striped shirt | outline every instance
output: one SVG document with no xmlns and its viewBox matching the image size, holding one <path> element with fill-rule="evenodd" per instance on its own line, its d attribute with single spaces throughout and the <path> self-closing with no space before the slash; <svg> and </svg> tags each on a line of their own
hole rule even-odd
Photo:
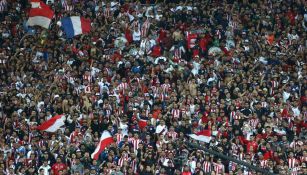
<svg viewBox="0 0 307 175">
<path fill-rule="evenodd" d="M 171 111 L 173 119 L 179 119 L 180 117 L 180 109 L 172 109 L 172 111 Z"/>
<path fill-rule="evenodd" d="M 143 142 L 142 141 L 141 139 L 137 139 L 133 138 L 132 137 L 131 142 L 133 146 L 134 152 L 136 152 L 139 147 L 139 143 Z"/>
<path fill-rule="evenodd" d="M 117 141 L 115 142 L 118 144 L 123 140 L 124 136 L 123 134 L 117 133 L 116 135 L 115 133 Z"/>
<path fill-rule="evenodd" d="M 267 167 L 267 162 L 268 164 L 267 160 L 260 160 L 260 166 L 263 168 Z"/>
<path fill-rule="evenodd" d="M 204 161 L 203 164 L 203 166 L 202 166 L 205 173 L 210 173 L 212 168 L 212 165 L 210 161 Z"/>
<path fill-rule="evenodd" d="M 225 173 L 225 168 L 223 164 L 213 163 L 214 170 L 217 174 L 221 174 Z"/>
<path fill-rule="evenodd" d="M 296 163 L 299 162 L 294 158 L 289 158 L 288 161 L 288 167 L 290 168 L 294 168 Z"/>
<path fill-rule="evenodd" d="M 259 119 L 257 118 L 253 118 L 249 120 L 249 125 L 254 129 L 255 129 L 259 122 Z"/>
<path fill-rule="evenodd" d="M 150 24 L 149 20 L 147 20 L 142 24 L 141 31 L 141 36 L 143 37 L 147 37 L 149 31 L 150 25 Z"/>
<path fill-rule="evenodd" d="M 110 8 L 105 8 L 103 14 L 106 18 L 108 18 L 112 15 L 111 14 Z"/>
<path fill-rule="evenodd" d="M 162 84 L 161 86 L 162 88 L 164 93 L 167 93 L 171 86 L 170 84 Z"/>
<path fill-rule="evenodd" d="M 177 137 L 178 135 L 179 134 L 173 131 L 170 131 L 166 134 L 170 137 L 171 137 L 172 140 L 175 140 Z"/>
<path fill-rule="evenodd" d="M 74 7 L 72 4 L 68 4 L 66 1 L 67 0 L 65 0 L 63 1 L 62 2 L 62 7 L 64 10 L 65 11 L 73 11 Z"/>
</svg>

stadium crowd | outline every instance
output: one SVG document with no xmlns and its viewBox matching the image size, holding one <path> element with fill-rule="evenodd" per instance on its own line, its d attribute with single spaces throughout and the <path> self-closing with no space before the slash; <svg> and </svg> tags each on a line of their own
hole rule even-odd
<svg viewBox="0 0 307 175">
<path fill-rule="evenodd" d="M 45 1 L 56 12 L 49 29 L 27 26 L 28 12 L 31 6 L 27 0 L 0 0 L 0 174 L 11 175 L 69 175 L 124 175 L 128 174 L 143 175 L 194 175 L 211 174 L 222 175 L 226 174 L 249 175 L 259 174 L 255 170 L 191 147 L 188 143 L 197 143 L 203 147 L 217 150 L 226 155 L 264 169 L 268 172 L 283 175 L 307 175 L 307 64 L 307 1 L 303 0 L 121 0 L 51 0 Z M 68 39 L 57 21 L 66 16 L 82 16 L 91 20 L 91 32 Z M 65 126 L 55 132 L 38 131 L 36 127 L 57 114 L 66 114 Z M 91 156 L 99 142 L 101 133 L 107 129 L 113 136 L 115 141 L 102 152 L 96 161 Z M 200 142 L 191 138 L 188 134 L 196 134 L 204 130 L 210 130 L 210 142 Z"/>
</svg>

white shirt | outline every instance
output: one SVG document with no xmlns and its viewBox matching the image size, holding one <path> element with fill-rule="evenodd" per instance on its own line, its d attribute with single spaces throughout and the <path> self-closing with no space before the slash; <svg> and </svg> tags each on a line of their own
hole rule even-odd
<svg viewBox="0 0 307 175">
<path fill-rule="evenodd" d="M 295 117 L 299 116 L 300 115 L 300 111 L 298 107 L 291 107 L 292 110 Z"/>
<path fill-rule="evenodd" d="M 128 135 L 128 125 L 124 123 L 120 122 L 120 127 L 122 130 L 122 134 L 124 135 Z"/>
<path fill-rule="evenodd" d="M 97 73 L 99 73 L 101 70 L 97 68 L 93 67 L 91 69 L 91 76 L 95 77 Z"/>
<path fill-rule="evenodd" d="M 44 175 L 49 175 L 50 174 L 49 171 L 51 168 L 49 165 L 45 166 L 44 165 L 40 166 L 40 168 L 38 170 L 38 174 L 41 168 L 42 169 L 44 170 Z"/>
<path fill-rule="evenodd" d="M 286 102 L 289 98 L 291 94 L 285 91 L 283 93 L 283 101 Z"/>
<path fill-rule="evenodd" d="M 141 33 L 140 30 L 135 31 L 134 29 L 133 34 L 133 41 L 140 41 L 141 37 Z"/>
<path fill-rule="evenodd" d="M 163 133 L 162 134 L 165 135 L 168 132 L 168 129 L 167 128 L 166 125 L 163 125 L 163 126 L 162 125 L 159 125 L 156 127 L 156 133 L 161 133 L 163 131 Z M 164 131 L 163 130 L 164 130 Z"/>
</svg>

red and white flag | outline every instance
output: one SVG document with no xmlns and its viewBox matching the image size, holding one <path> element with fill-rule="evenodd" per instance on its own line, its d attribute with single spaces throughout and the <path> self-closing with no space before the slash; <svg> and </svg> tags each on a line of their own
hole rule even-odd
<svg viewBox="0 0 307 175">
<path fill-rule="evenodd" d="M 54 13 L 52 9 L 50 9 L 50 7 L 43 2 L 39 0 L 31 0 L 31 8 L 29 14 L 29 18 L 27 22 L 28 25 L 31 26 L 40 26 L 48 29 L 52 19 L 54 15 Z"/>
<path fill-rule="evenodd" d="M 40 125 L 35 129 L 48 132 L 55 132 L 62 127 L 65 123 L 65 115 L 61 114 L 63 115 L 57 115 L 51 118 Z"/>
<path fill-rule="evenodd" d="M 190 137 L 196 140 L 208 143 L 211 141 L 211 131 L 209 130 L 203 130 L 195 134 L 189 134 Z"/>
<path fill-rule="evenodd" d="M 186 35 L 187 45 L 188 49 L 189 49 L 193 48 L 196 44 L 197 36 L 198 38 L 197 34 L 194 34 L 190 32 L 187 32 Z"/>
<path fill-rule="evenodd" d="M 113 138 L 109 131 L 105 131 L 107 130 L 103 131 L 102 135 L 101 136 L 100 141 L 97 146 L 95 150 L 91 155 L 91 158 L 95 160 L 97 160 L 98 159 L 101 152 L 105 150 L 104 149 L 112 143 L 114 142 Z"/>
</svg>

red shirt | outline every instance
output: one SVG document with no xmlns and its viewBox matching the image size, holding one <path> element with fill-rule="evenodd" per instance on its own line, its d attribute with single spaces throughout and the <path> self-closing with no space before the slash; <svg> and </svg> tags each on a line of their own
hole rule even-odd
<svg viewBox="0 0 307 175">
<path fill-rule="evenodd" d="M 161 47 L 158 45 L 157 45 L 153 47 L 152 51 L 152 55 L 153 57 L 157 57 L 161 56 L 161 51 L 162 53 Z"/>
<path fill-rule="evenodd" d="M 295 25 L 295 17 L 296 15 L 293 11 L 289 11 L 287 14 L 288 17 L 290 21 L 291 25 Z"/>
<path fill-rule="evenodd" d="M 128 42 L 131 43 L 133 42 L 133 37 L 130 29 L 126 29 L 125 32 L 125 36 Z"/>
<path fill-rule="evenodd" d="M 66 164 L 62 163 L 56 163 L 51 167 L 53 168 L 51 168 L 54 174 L 54 175 L 58 175 L 60 170 L 65 170 L 67 168 Z"/>
<path fill-rule="evenodd" d="M 183 172 L 182 175 L 192 175 L 192 173 L 190 172 Z"/>
<path fill-rule="evenodd" d="M 166 31 L 162 29 L 159 31 L 159 35 L 158 42 L 161 42 L 166 36 Z"/>
<path fill-rule="evenodd" d="M 208 44 L 210 43 L 212 39 L 210 35 L 206 34 L 205 37 L 201 38 L 199 42 L 199 44 L 200 48 L 204 51 L 208 50 L 207 49 Z"/>
</svg>

